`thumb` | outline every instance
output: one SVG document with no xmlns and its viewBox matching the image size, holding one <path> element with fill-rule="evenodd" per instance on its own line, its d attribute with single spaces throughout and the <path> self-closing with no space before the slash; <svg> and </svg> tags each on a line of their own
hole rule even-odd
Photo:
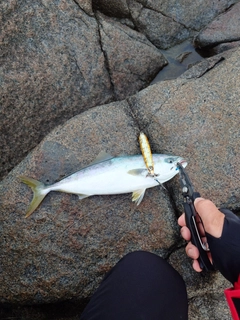
<svg viewBox="0 0 240 320">
<path fill-rule="evenodd" d="M 194 205 L 196 210 L 200 216 L 202 220 L 204 227 L 205 231 L 211 235 L 217 238 L 221 237 L 224 221 L 224 219 L 225 215 L 221 212 L 218 209 L 212 201 L 204 199 L 205 198 L 196 198 L 194 202 Z"/>
</svg>

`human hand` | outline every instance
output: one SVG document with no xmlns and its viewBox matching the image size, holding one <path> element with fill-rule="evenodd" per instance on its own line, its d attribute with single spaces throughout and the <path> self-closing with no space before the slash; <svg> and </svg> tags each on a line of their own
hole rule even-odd
<svg viewBox="0 0 240 320">
<path fill-rule="evenodd" d="M 220 238 L 222 233 L 224 222 L 225 215 L 220 211 L 217 208 L 214 203 L 208 200 L 201 198 L 197 198 L 194 202 L 195 208 L 202 220 L 203 226 L 200 219 L 196 221 L 198 225 L 200 235 L 203 239 L 203 243 L 205 240 L 205 230 L 209 234 L 216 238 Z M 199 258 L 199 252 L 198 248 L 191 243 L 191 234 L 189 229 L 187 228 L 185 218 L 184 212 L 178 219 L 178 223 L 181 227 L 181 233 L 183 238 L 189 242 L 186 247 L 186 252 L 189 257 L 193 259 L 193 267 L 196 272 L 201 272 L 202 270 L 197 259 Z M 211 254 L 209 251 L 209 259 L 212 260 Z M 203 227 L 204 224 L 204 229 Z"/>
</svg>

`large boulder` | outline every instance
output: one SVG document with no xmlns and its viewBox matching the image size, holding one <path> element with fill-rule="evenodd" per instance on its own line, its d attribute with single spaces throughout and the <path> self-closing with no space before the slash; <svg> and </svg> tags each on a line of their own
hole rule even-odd
<svg viewBox="0 0 240 320">
<path fill-rule="evenodd" d="M 230 42 L 232 43 L 239 42 L 240 26 L 240 21 L 239 17 L 240 13 L 240 1 L 234 5 L 227 11 L 218 16 L 209 24 L 196 36 L 195 41 L 195 45 L 200 48 L 208 47 L 213 47 L 221 44 Z M 230 45 L 228 43 L 228 49 Z"/>
<path fill-rule="evenodd" d="M 0 21 L 2 28 L 0 36 L 1 41 L 0 66 L 0 115 L 1 165 L 0 176 L 2 177 L 26 156 L 30 150 L 34 147 L 56 126 L 63 123 L 71 117 L 97 105 L 103 104 L 135 93 L 149 84 L 156 74 L 167 63 L 161 53 L 142 35 L 130 28 L 108 19 L 102 15 L 100 19 L 92 12 L 91 1 L 32 1 L 27 0 L 22 2 L 10 1 L 0 3 Z"/>
<path fill-rule="evenodd" d="M 130 115 L 128 103 L 124 101 L 92 109 L 68 121 L 65 125 L 54 130 L 19 166 L 15 168 L 1 184 L 1 211 L 0 216 L 4 249 L 1 253 L 4 264 L 1 269 L 3 276 L 0 295 L 2 301 L 8 302 L 35 303 L 50 302 L 71 297 L 85 298 L 90 296 L 104 274 L 127 252 L 139 249 L 154 251 L 166 256 L 169 248 L 173 246 L 178 233 L 173 209 L 163 188 L 156 188 L 148 192 L 142 205 L 138 207 L 131 202 L 131 195 L 91 197 L 80 202 L 77 196 L 67 194 L 51 193 L 44 201 L 36 212 L 28 219 L 24 219 L 24 213 L 32 195 L 28 187 L 20 183 L 18 175 L 25 175 L 30 176 L 48 184 L 60 179 L 65 175 L 78 170 L 93 160 L 100 151 L 104 150 L 114 155 L 125 154 L 135 154 L 139 152 L 137 143 L 138 127 Z"/>
<path fill-rule="evenodd" d="M 110 2 L 106 0 L 93 0 L 93 5 L 102 12 L 110 16 L 119 18 L 120 19 L 127 18 L 132 20 L 136 29 L 143 34 L 157 47 L 162 49 L 166 49 L 175 45 L 185 40 L 194 35 L 212 21 L 215 17 L 224 12 L 232 5 L 239 0 L 208 1 L 204 0 L 199 1 L 183 0 L 178 1 L 172 0 L 168 1 L 158 0 L 137 0 L 139 1 L 132 0 L 128 1 L 124 0 L 114 0 Z"/>
<path fill-rule="evenodd" d="M 2 26 L 1 37 L 0 73 L 1 123 L 0 127 L 1 153 L 1 176 L 5 174 L 25 156 L 54 127 L 86 109 L 113 99 L 113 93 L 109 76 L 105 63 L 104 55 L 99 44 L 98 24 L 95 18 L 86 14 L 74 1 L 27 1 L 20 2 L 13 1 L 0 3 L 1 10 L 0 21 Z"/>
<path fill-rule="evenodd" d="M 234 0 L 193 2 L 182 0 L 177 3 L 173 1 L 115 1 L 86 1 L 80 0 L 46 1 L 40 2 L 35 0 L 18 2 L 13 1 L 2 1 L 0 5 L 0 22 L 2 27 L 0 37 L 0 101 L 1 107 L 0 140 L 2 141 L 0 178 L 4 176 L 18 163 L 55 127 L 75 115 L 95 106 L 126 98 L 147 86 L 153 79 L 158 71 L 167 63 L 158 49 L 166 49 L 194 35 L 214 18 L 238 1 Z"/>
<path fill-rule="evenodd" d="M 207 274 L 199 275 L 192 271 L 190 262 L 180 248 L 184 245 L 179 235 L 176 219 L 182 210 L 181 201 L 181 192 L 177 177 L 167 184 L 169 192 L 159 187 L 148 190 L 140 206 L 136 207 L 131 201 L 131 194 L 111 196 L 95 196 L 80 201 L 76 196 L 62 193 L 50 193 L 29 219 L 25 219 L 24 215 L 32 195 L 28 187 L 20 183 L 18 176 L 25 174 L 46 183 L 51 183 L 89 163 L 102 150 L 118 155 L 124 153 L 129 155 L 139 153 L 137 138 L 140 129 L 147 133 L 154 152 L 182 155 L 189 160 L 187 170 L 196 190 L 200 192 L 204 197 L 212 199 L 217 205 L 237 210 L 240 206 L 239 174 L 238 165 L 240 143 L 238 126 L 240 113 L 238 99 L 240 92 L 238 84 L 240 80 L 240 50 L 236 50 L 202 73 L 198 73 L 197 77 L 188 75 L 184 78 L 158 83 L 121 102 L 117 102 L 94 108 L 70 120 L 47 136 L 36 149 L 23 160 L 0 184 L 1 256 L 1 281 L 0 296 L 2 302 L 39 303 L 68 299 L 74 297 L 83 300 L 91 295 L 106 272 L 126 253 L 140 249 L 151 251 L 169 259 L 170 263 L 182 274 L 189 288 L 191 319 L 206 319 L 207 312 L 212 306 L 212 314 L 222 314 L 227 316 L 223 319 L 230 319 L 226 304 L 208 303 L 217 299 L 223 300 L 223 288 L 228 285 L 219 274 Z M 196 307 L 201 301 L 201 311 Z M 206 286 L 213 289 L 207 291 Z"/>
<path fill-rule="evenodd" d="M 134 23 L 139 31 L 147 36 L 148 39 L 157 47 L 162 49 L 166 49 L 175 45 L 189 38 L 193 33 L 189 30 L 182 24 L 177 22 L 177 21 L 160 10 L 150 8 L 145 6 L 139 2 L 131 1 L 129 7 L 132 19 L 133 19 Z"/>
<path fill-rule="evenodd" d="M 102 45 L 102 49 L 105 55 L 112 84 L 115 96 L 117 100 L 121 100 L 134 93 L 145 86 L 156 74 L 167 64 L 167 61 L 158 49 L 142 34 L 112 19 L 107 17 L 102 14 L 98 13 L 97 16 L 100 28 L 100 33 Z"/>
</svg>

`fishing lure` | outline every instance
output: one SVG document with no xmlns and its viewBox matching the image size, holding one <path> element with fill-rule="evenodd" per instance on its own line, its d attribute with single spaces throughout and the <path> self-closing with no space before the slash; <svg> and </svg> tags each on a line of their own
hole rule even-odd
<svg viewBox="0 0 240 320">
<path fill-rule="evenodd" d="M 140 147 L 144 161 L 148 171 L 148 175 L 147 176 L 155 177 L 159 175 L 154 173 L 154 164 L 151 150 L 149 142 L 147 136 L 142 132 L 140 132 L 139 137 L 139 141 Z"/>
</svg>

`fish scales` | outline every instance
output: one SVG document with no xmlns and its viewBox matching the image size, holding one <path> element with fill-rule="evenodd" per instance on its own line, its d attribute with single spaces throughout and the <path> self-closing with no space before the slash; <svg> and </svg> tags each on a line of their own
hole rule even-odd
<svg viewBox="0 0 240 320">
<path fill-rule="evenodd" d="M 153 176 L 147 175 L 148 171 L 146 168 L 142 155 L 138 155 L 114 157 L 108 155 L 105 159 L 101 156 L 96 162 L 51 185 L 46 185 L 34 179 L 23 176 L 19 178 L 33 190 L 33 198 L 27 210 L 26 217 L 30 216 L 34 210 L 36 210 L 46 195 L 51 191 L 57 191 L 76 194 L 82 199 L 94 195 L 106 195 L 128 193 L 132 192 L 132 200 L 136 202 L 138 206 L 143 198 L 146 189 L 159 185 Z M 155 166 L 155 170 L 159 177 L 158 180 L 162 183 L 169 180 L 178 173 L 177 163 L 180 162 L 184 167 L 188 164 L 182 157 L 157 154 L 152 155 Z"/>
</svg>

